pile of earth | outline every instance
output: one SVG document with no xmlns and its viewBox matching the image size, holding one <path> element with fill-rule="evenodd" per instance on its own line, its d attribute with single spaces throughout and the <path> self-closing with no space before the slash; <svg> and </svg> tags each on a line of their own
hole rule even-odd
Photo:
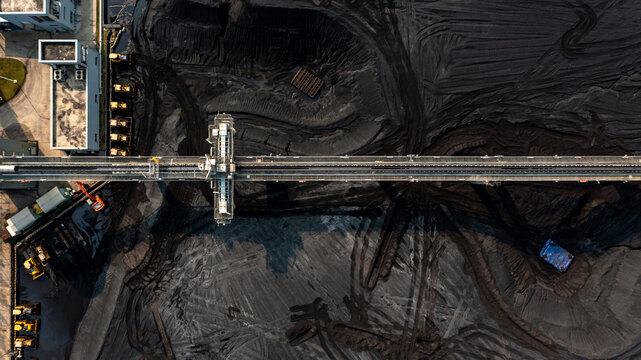
<svg viewBox="0 0 641 360">
<path fill-rule="evenodd" d="M 411 358 L 452 355 L 457 358 L 483 351 L 498 357 L 539 358 L 545 356 L 596 358 L 630 355 L 639 350 L 639 327 L 624 318 L 640 314 L 638 273 L 630 269 L 641 245 L 639 214 L 634 210 L 641 198 L 638 184 L 541 184 L 379 183 L 287 184 L 236 183 L 236 215 L 242 220 L 230 230 L 214 228 L 203 221 L 210 195 L 209 185 L 171 184 L 162 191 L 162 207 L 140 211 L 140 202 L 161 200 L 149 197 L 153 186 L 121 187 L 122 194 L 139 194 L 134 198 L 124 197 L 121 210 L 127 225 L 151 218 L 119 242 L 131 247 L 143 238 L 152 243 L 146 260 L 131 274 L 114 318 L 127 316 L 129 338 L 111 332 L 105 355 L 127 342 L 149 358 L 161 354 L 153 318 L 145 305 L 158 302 L 182 353 L 195 358 L 246 346 L 224 335 L 237 332 L 236 311 L 248 328 L 263 315 L 273 319 L 255 326 L 266 342 L 254 356 L 265 355 L 274 343 L 285 342 L 285 330 L 308 351 L 317 340 L 325 351 L 314 355 L 321 358 L 337 352 L 354 359 L 360 351 Z M 637 89 L 641 81 L 641 49 L 633 45 L 641 24 L 624 20 L 641 10 L 641 4 L 629 3 L 604 6 L 555 2 L 519 4 L 511 2 L 387 2 L 335 1 L 320 7 L 309 1 L 165 1 L 149 1 L 135 34 L 136 67 L 130 75 L 141 90 L 135 111 L 138 152 L 189 155 L 207 154 L 206 126 L 216 112 L 230 112 L 236 120 L 236 154 L 343 155 L 405 154 L 450 155 L 626 155 L 640 152 Z M 570 272 L 560 275 L 535 257 L 550 236 L 578 257 Z M 326 81 L 319 99 L 308 99 L 288 84 L 298 66 L 310 68 Z M 209 269 L 216 260 L 226 264 L 225 253 L 240 263 L 220 267 L 233 273 L 256 272 L 256 276 L 238 275 L 248 284 L 244 290 Z M 449 299 L 456 293 L 470 294 L 470 303 L 483 304 L 485 309 L 439 313 L 438 307 L 458 309 Z M 257 270 L 255 257 L 244 257 L 243 251 L 255 250 L 251 243 L 265 247 L 268 272 Z M 332 257 L 309 245 L 328 236 L 338 244 L 340 256 Z M 427 316 L 428 320 L 397 326 L 391 319 L 407 306 L 407 316 Z M 299 281 L 286 284 L 301 291 L 285 300 L 276 296 L 283 287 L 282 275 Z M 299 268 L 289 262 L 294 253 L 300 259 L 327 258 L 327 270 L 311 259 Z M 446 251 L 425 239 L 433 225 Z M 329 280 L 347 277 L 351 265 L 354 281 L 342 288 Z M 229 307 L 204 311 L 194 315 L 210 302 L 224 301 Z M 459 325 L 441 325 L 439 318 L 464 318 Z M 201 331 L 189 328 L 189 321 L 214 324 Z M 201 264 L 193 269 L 181 254 L 188 253 Z M 270 258 L 279 259 L 285 251 L 284 264 L 270 267 Z M 410 296 L 395 288 L 414 283 Z M 307 284 L 316 270 L 324 280 Z M 591 334 L 577 330 L 591 325 L 599 330 Z M 480 343 L 464 341 L 472 330 Z M 296 358 L 299 350 L 289 350 L 282 358 Z M 194 286 L 194 294 L 179 288 L 183 284 Z M 434 271 L 433 282 L 418 280 Z M 391 292 L 409 300 L 390 299 Z M 292 325 L 277 319 L 291 316 Z M 295 306 L 291 315 L 282 305 Z M 202 250 L 209 242 L 216 251 Z M 353 273 L 360 266 L 361 278 Z"/>
</svg>

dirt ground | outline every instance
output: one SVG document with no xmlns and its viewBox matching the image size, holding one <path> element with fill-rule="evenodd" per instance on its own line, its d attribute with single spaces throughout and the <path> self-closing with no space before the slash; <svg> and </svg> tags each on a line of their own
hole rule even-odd
<svg viewBox="0 0 641 360">
<path fill-rule="evenodd" d="M 236 184 L 237 217 L 229 227 L 215 227 L 208 183 L 114 185 L 113 217 L 121 221 L 111 232 L 113 250 L 129 254 L 128 268 L 100 353 L 100 359 L 442 359 L 631 359 L 641 357 L 641 220 L 637 208 L 641 195 L 639 184 L 476 184 L 442 183 Z M 135 27 L 130 22 L 137 65 L 119 75 L 136 81 L 138 92 L 135 113 L 138 154 L 201 155 L 209 150 L 204 138 L 208 121 L 218 112 L 232 112 L 236 122 L 236 154 L 351 155 L 381 154 L 478 155 L 638 155 L 641 150 L 638 89 L 641 84 L 641 49 L 639 42 L 641 3 L 629 1 L 423 1 L 149 0 Z M 539 260 L 538 251 L 549 237 L 576 255 L 575 263 L 563 275 Z M 317 100 L 308 99 L 288 84 L 298 65 L 310 68 L 325 80 L 326 86 Z"/>
</svg>

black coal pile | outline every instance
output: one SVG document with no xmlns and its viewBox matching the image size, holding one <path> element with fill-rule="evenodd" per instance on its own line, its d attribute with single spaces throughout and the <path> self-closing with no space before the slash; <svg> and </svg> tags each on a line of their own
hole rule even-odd
<svg viewBox="0 0 641 360">
<path fill-rule="evenodd" d="M 140 222 L 132 233 L 119 239 L 127 250 L 144 243 L 145 252 L 126 275 L 101 352 L 101 358 L 284 359 L 570 358 L 633 358 L 641 356 L 641 268 L 641 220 L 636 205 L 641 199 L 639 184 L 484 184 L 428 183 L 256 184 L 236 184 L 237 219 L 226 228 L 212 225 L 209 184 L 126 185 L 113 194 L 137 194 L 124 198 L 120 211 L 123 229 Z M 632 155 L 641 151 L 638 89 L 641 84 L 640 3 L 625 1 L 390 1 L 180 0 L 150 0 L 135 29 L 136 68 L 126 75 L 136 79 L 140 94 L 135 109 L 138 153 L 200 155 L 209 151 L 204 139 L 208 122 L 216 112 L 230 112 L 236 120 L 236 154 L 336 155 L 413 154 L 440 155 Z M 575 263 L 562 275 L 536 256 L 549 237 L 576 255 Z M 318 99 L 310 99 L 289 84 L 299 66 L 311 69 L 326 82 Z"/>
</svg>

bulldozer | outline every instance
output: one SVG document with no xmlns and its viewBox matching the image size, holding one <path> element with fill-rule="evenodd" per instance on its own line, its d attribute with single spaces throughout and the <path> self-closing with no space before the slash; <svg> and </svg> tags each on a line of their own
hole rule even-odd
<svg viewBox="0 0 641 360">
<path fill-rule="evenodd" d="M 109 53 L 109 58 L 112 63 L 122 63 L 131 64 L 132 62 L 132 56 L 129 54 Z"/>
<path fill-rule="evenodd" d="M 127 102 L 123 102 L 114 101 L 110 102 L 110 107 L 112 111 L 123 110 L 123 111 L 128 109 L 129 107 Z"/>
<path fill-rule="evenodd" d="M 130 141 L 130 137 L 128 135 L 122 134 L 111 133 L 110 136 L 111 141 L 124 142 L 128 142 Z"/>
<path fill-rule="evenodd" d="M 113 89 L 114 93 L 120 94 L 124 94 L 132 96 L 134 95 L 134 85 L 132 84 L 113 84 Z"/>
<path fill-rule="evenodd" d="M 35 251 L 37 254 L 38 258 L 42 264 L 44 264 L 48 262 L 51 258 L 50 254 L 45 250 L 43 245 L 39 245 L 35 247 Z"/>
<path fill-rule="evenodd" d="M 37 348 L 38 346 L 38 336 L 20 335 L 15 338 L 14 345 L 15 348 L 27 348 L 25 347 L 33 348 Z"/>
<path fill-rule="evenodd" d="M 41 262 L 36 258 L 30 258 L 24 262 L 24 267 L 31 273 L 33 280 L 35 280 L 45 274 L 44 268 Z"/>
<path fill-rule="evenodd" d="M 40 313 L 40 303 L 24 303 L 26 304 L 22 304 L 16 305 L 12 311 L 12 315 L 17 316 L 26 315 L 30 316 L 39 315 Z"/>
<path fill-rule="evenodd" d="M 39 324 L 40 320 L 38 319 L 32 319 L 34 320 L 28 319 L 30 320 L 16 320 L 14 323 L 14 331 L 20 331 L 36 333 L 39 331 Z"/>
<path fill-rule="evenodd" d="M 129 153 L 127 149 L 115 148 L 111 148 L 110 151 L 110 155 L 113 156 L 127 156 Z"/>
</svg>

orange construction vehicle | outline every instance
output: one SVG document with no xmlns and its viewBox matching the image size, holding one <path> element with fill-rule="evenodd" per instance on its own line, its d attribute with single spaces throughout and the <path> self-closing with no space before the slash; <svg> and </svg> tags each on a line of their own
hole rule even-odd
<svg viewBox="0 0 641 360">
<path fill-rule="evenodd" d="M 87 203 L 90 204 L 94 211 L 98 212 L 99 211 L 103 210 L 105 206 L 105 202 L 98 196 L 94 196 L 88 193 L 85 188 L 83 184 L 77 181 L 76 182 L 81 190 L 87 197 Z"/>
</svg>

